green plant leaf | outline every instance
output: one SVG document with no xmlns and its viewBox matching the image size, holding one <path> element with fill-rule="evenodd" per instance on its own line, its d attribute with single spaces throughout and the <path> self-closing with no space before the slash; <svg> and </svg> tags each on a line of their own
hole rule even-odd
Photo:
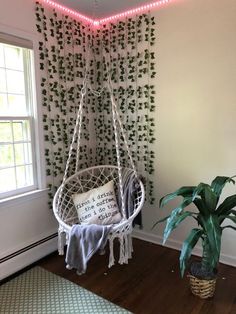
<svg viewBox="0 0 236 314">
<path fill-rule="evenodd" d="M 230 183 L 230 182 L 234 184 L 235 184 L 235 182 L 232 178 L 236 177 L 235 176 L 231 177 L 222 176 L 218 176 L 212 181 L 211 186 L 213 191 L 214 191 L 218 198 L 218 200 L 224 187 L 226 183 Z"/>
<path fill-rule="evenodd" d="M 221 246 L 221 242 L 222 228 L 220 227 L 219 218 L 216 214 L 212 214 L 208 216 L 210 217 L 202 217 L 202 221 L 204 230 L 204 233 L 208 239 L 210 247 L 212 254 L 212 261 L 215 266 L 218 263 L 219 259 Z"/>
<path fill-rule="evenodd" d="M 223 218 L 223 220 L 228 219 L 235 223 L 236 225 L 236 217 L 228 215 L 222 215 L 224 216 L 219 216 Z"/>
<path fill-rule="evenodd" d="M 200 196 L 203 201 L 207 211 L 213 212 L 215 211 L 218 200 L 216 195 L 208 184 L 202 183 L 200 183 L 196 188 L 194 192 L 193 193 L 193 200 L 197 199 Z"/>
<path fill-rule="evenodd" d="M 229 214 L 232 214 L 236 216 L 236 210 L 231 210 L 230 209 Z"/>
<path fill-rule="evenodd" d="M 236 227 L 230 226 L 232 225 L 226 225 L 228 226 L 224 226 L 222 229 L 222 230 L 228 228 L 232 228 L 230 229 L 236 230 Z"/>
<path fill-rule="evenodd" d="M 160 200 L 160 204 L 159 202 L 160 207 L 162 207 L 168 203 L 170 201 L 177 197 L 177 196 L 188 197 L 192 196 L 193 192 L 195 188 L 194 186 L 186 186 L 179 188 L 179 189 L 172 193 L 168 194 L 162 198 Z"/>
<path fill-rule="evenodd" d="M 236 211 L 235 210 L 231 210 L 225 215 L 221 215 L 219 216 L 219 220 L 220 224 L 222 224 L 224 220 L 230 217 L 232 217 L 236 219 Z M 234 216 L 229 216 L 232 215 Z"/>
<path fill-rule="evenodd" d="M 208 216 L 209 215 L 209 211 L 207 209 L 203 200 L 199 198 L 195 198 L 193 202 L 198 209 L 200 213 L 204 216 Z"/>
<path fill-rule="evenodd" d="M 236 206 L 236 195 L 232 195 L 228 197 L 227 197 L 221 204 L 217 209 L 216 211 L 217 215 L 225 215 Z"/>
<path fill-rule="evenodd" d="M 183 243 L 180 256 L 180 265 L 181 275 L 183 278 L 184 272 L 185 272 L 187 263 L 191 255 L 193 249 L 197 243 L 199 239 L 202 235 L 203 234 L 203 230 L 197 228 L 193 228 L 190 233 L 186 239 Z"/>
<path fill-rule="evenodd" d="M 157 221 L 152 227 L 152 229 L 158 224 L 163 222 L 167 220 L 170 216 L 170 215 L 167 216 Z"/>
<path fill-rule="evenodd" d="M 192 201 L 192 198 L 190 198 L 184 200 L 179 207 L 175 208 L 171 213 L 170 217 L 167 220 L 166 226 L 164 232 L 163 240 L 163 244 L 165 244 L 166 241 L 172 231 L 186 218 L 194 215 L 192 212 L 187 211 L 183 211 L 183 209 L 189 205 Z"/>
</svg>

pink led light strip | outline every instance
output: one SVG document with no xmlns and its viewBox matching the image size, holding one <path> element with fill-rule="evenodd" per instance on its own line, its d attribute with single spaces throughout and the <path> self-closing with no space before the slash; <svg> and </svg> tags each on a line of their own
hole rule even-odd
<svg viewBox="0 0 236 314">
<path fill-rule="evenodd" d="M 104 18 L 96 20 L 93 19 L 79 13 L 78 12 L 68 8 L 53 1 L 49 0 L 39 0 L 41 1 L 70 15 L 86 21 L 97 27 L 102 24 L 121 18 L 132 15 L 140 13 L 160 6 L 166 4 L 172 0 L 161 0 L 150 3 L 136 8 L 125 11 L 121 13 L 117 14 Z"/>
<path fill-rule="evenodd" d="M 163 5 L 171 1 L 172 0 L 161 0 L 148 4 L 132 9 L 131 9 L 115 15 L 95 21 L 93 21 L 98 23 L 95 25 L 103 24 L 107 22 L 128 16 L 140 13 L 157 7 L 161 5 Z"/>
</svg>

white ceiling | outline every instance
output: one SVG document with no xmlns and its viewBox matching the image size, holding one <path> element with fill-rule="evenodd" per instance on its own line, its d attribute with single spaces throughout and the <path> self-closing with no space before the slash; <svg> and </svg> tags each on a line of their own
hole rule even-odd
<svg viewBox="0 0 236 314">
<path fill-rule="evenodd" d="M 102 18 L 122 12 L 148 3 L 154 2 L 157 0 L 94 0 L 53 0 L 67 7 L 77 11 L 80 13 L 96 19 L 97 18 L 98 19 Z"/>
</svg>

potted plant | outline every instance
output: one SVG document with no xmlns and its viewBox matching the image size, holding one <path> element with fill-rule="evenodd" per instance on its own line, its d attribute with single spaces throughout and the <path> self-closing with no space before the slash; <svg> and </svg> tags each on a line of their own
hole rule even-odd
<svg viewBox="0 0 236 314">
<path fill-rule="evenodd" d="M 170 215 L 156 222 L 153 227 L 161 222 L 166 221 L 166 225 L 164 230 L 163 245 L 172 231 L 176 228 L 188 217 L 193 218 L 197 224 L 196 228 L 193 228 L 183 243 L 180 256 L 180 268 L 182 278 L 187 268 L 189 272 L 191 290 L 193 294 L 203 298 L 211 297 L 214 295 L 216 280 L 217 268 L 220 256 L 222 232 L 224 229 L 229 228 L 236 230 L 236 210 L 232 209 L 236 206 L 236 194 L 227 197 L 224 201 L 219 204 L 219 200 L 223 189 L 226 183 L 231 183 L 235 184 L 233 177 L 217 176 L 210 185 L 201 182 L 198 186 L 184 186 L 160 199 L 160 205 L 161 208 L 176 197 L 182 196 L 183 200 L 178 207 L 173 209 Z M 201 240 L 203 252 L 201 262 L 194 262 L 189 267 L 189 261 L 193 249 L 200 239 Z M 196 211 L 190 211 L 185 208 L 194 203 Z M 231 222 L 225 225 L 225 220 Z"/>
</svg>

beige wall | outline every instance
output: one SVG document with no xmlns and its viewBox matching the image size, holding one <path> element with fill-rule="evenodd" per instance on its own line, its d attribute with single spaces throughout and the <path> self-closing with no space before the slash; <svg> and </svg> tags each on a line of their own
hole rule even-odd
<svg viewBox="0 0 236 314">
<path fill-rule="evenodd" d="M 12 0 L 8 1 L 1 1 L 0 4 L 0 24 L 10 26 L 25 31 L 29 33 L 36 33 L 35 26 L 34 7 L 35 1 L 33 0 Z"/>
<path fill-rule="evenodd" d="M 157 41 L 156 52 L 158 77 L 156 81 L 157 91 L 156 132 L 156 173 L 155 178 L 157 199 L 183 185 L 196 185 L 200 182 L 210 182 L 217 175 L 223 175 L 230 176 L 236 174 L 236 38 L 235 34 L 236 26 L 236 0 L 223 1 L 219 0 L 176 0 L 154 13 L 157 21 Z M 144 221 L 145 231 L 143 236 L 159 243 L 162 234 L 162 227 L 151 231 L 151 227 L 154 221 L 169 210 L 160 210 L 156 207 L 146 207 L 144 213 Z M 236 265 L 236 232 L 228 230 L 224 233 L 222 251 L 224 261 Z M 186 221 L 177 231 L 172 234 L 169 245 L 178 247 L 190 229 L 191 223 Z M 236 187 L 225 190 L 229 193 L 236 193 Z"/>
</svg>

